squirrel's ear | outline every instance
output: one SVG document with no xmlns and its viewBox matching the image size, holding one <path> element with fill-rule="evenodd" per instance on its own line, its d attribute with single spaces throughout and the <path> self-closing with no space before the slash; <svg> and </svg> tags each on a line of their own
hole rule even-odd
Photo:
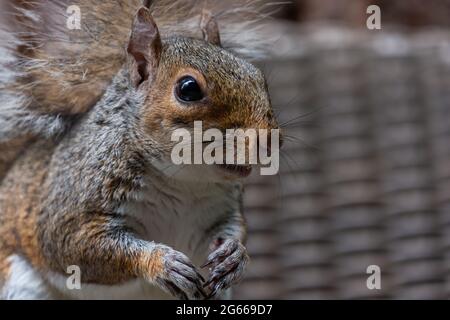
<svg viewBox="0 0 450 320">
<path fill-rule="evenodd" d="M 143 4 L 146 8 L 150 9 L 151 6 L 153 2 L 153 0 L 144 0 L 143 3 Z"/>
<path fill-rule="evenodd" d="M 138 11 L 135 17 L 132 28 L 131 36 L 128 44 L 127 51 L 130 59 L 130 71 L 132 80 L 137 87 L 143 82 L 155 77 L 161 54 L 162 46 L 160 35 L 157 27 L 148 9 L 142 6 Z"/>
<path fill-rule="evenodd" d="M 202 12 L 201 22 L 200 24 L 201 32 L 202 30 L 204 40 L 215 45 L 220 46 L 221 46 L 220 34 L 219 29 L 217 22 L 212 14 L 209 10 L 204 9 Z"/>
</svg>

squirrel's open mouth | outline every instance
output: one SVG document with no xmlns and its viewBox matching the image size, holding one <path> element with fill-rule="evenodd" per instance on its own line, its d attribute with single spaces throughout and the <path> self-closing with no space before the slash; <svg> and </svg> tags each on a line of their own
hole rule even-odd
<svg viewBox="0 0 450 320">
<path fill-rule="evenodd" d="M 232 165 L 222 164 L 217 166 L 230 173 L 232 173 L 241 177 L 247 177 L 251 174 L 252 168 L 250 165 Z"/>
</svg>

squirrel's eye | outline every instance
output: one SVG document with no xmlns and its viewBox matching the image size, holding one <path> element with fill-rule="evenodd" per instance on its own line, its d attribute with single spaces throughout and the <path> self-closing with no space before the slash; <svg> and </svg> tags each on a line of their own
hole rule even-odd
<svg viewBox="0 0 450 320">
<path fill-rule="evenodd" d="M 190 76 L 186 76 L 179 80 L 178 85 L 177 83 L 176 93 L 179 99 L 185 102 L 190 102 L 197 101 L 201 100 L 204 96 L 202 91 L 199 85 L 196 80 L 192 77 Z"/>
</svg>

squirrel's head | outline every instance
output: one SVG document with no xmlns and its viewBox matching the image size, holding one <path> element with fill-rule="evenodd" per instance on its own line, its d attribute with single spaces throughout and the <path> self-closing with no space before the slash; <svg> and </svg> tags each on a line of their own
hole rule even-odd
<svg viewBox="0 0 450 320">
<path fill-rule="evenodd" d="M 190 38 L 174 37 L 162 40 L 157 27 L 148 9 L 141 7 L 136 16 L 127 50 L 128 56 L 128 72 L 132 85 L 143 99 L 143 104 L 139 114 L 140 129 L 144 136 L 156 146 L 161 156 L 156 165 L 169 175 L 174 175 L 178 178 L 192 180 L 198 179 L 215 181 L 236 179 L 248 175 L 252 167 L 246 163 L 242 165 L 213 165 L 201 164 L 183 165 L 175 164 L 172 157 L 174 148 L 180 147 L 180 143 L 188 144 L 192 151 L 191 158 L 194 162 L 194 153 L 199 151 L 193 145 L 198 141 L 205 148 L 207 144 L 194 137 L 194 122 L 201 121 L 202 130 L 214 129 L 226 135 L 228 129 L 242 129 L 267 130 L 270 150 L 271 130 L 279 130 L 272 108 L 265 78 L 262 72 L 251 64 L 235 56 L 220 46 L 220 37 L 217 25 L 211 15 L 204 13 L 201 25 L 204 40 Z M 177 132 L 192 133 L 191 140 L 173 139 Z M 246 150 L 260 146 L 245 139 Z"/>
</svg>

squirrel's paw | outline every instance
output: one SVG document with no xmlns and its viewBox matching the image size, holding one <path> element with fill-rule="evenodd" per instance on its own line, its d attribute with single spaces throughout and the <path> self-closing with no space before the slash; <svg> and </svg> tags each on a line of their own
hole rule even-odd
<svg viewBox="0 0 450 320">
<path fill-rule="evenodd" d="M 214 251 L 209 255 L 206 263 L 201 268 L 210 267 L 211 273 L 210 277 L 203 287 L 209 287 L 210 293 L 208 299 L 216 297 L 219 292 L 228 288 L 240 280 L 244 272 L 246 266 L 249 260 L 246 249 L 240 241 L 235 239 L 227 239 Z"/>
<path fill-rule="evenodd" d="M 202 285 L 205 280 L 197 270 L 195 266 L 190 262 L 189 258 L 182 253 L 166 246 L 161 245 L 158 251 L 161 255 L 162 264 L 163 268 L 154 278 L 154 283 L 162 289 L 177 298 L 186 300 L 191 299 L 203 299 L 207 296 Z"/>
</svg>

